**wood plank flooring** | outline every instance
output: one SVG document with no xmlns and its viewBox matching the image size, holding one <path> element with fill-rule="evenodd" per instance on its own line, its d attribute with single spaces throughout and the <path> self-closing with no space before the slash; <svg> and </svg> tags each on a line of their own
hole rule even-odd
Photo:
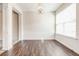
<svg viewBox="0 0 79 59">
<path fill-rule="evenodd" d="M 0 56 L 79 56 L 77 54 L 65 47 L 61 44 L 54 40 L 47 40 L 43 41 L 39 40 L 25 40 L 21 41 L 14 45 L 13 48 L 8 51 L 7 51 Z"/>
<path fill-rule="evenodd" d="M 0 50 L 0 54 L 4 53 L 6 51 Z"/>
</svg>

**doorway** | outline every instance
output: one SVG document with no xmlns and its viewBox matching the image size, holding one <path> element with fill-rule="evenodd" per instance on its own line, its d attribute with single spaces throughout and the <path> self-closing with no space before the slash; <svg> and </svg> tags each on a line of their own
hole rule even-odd
<svg viewBox="0 0 79 59">
<path fill-rule="evenodd" d="M 2 50 L 2 40 L 3 42 L 2 37 L 2 3 L 0 3 L 0 50 Z"/>
<path fill-rule="evenodd" d="M 19 39 L 19 14 L 17 12 L 13 11 L 12 14 L 12 18 L 13 16 L 12 20 L 13 18 L 12 24 L 13 22 L 12 26 L 13 24 L 12 28 L 13 27 L 12 31 L 13 29 L 12 34 L 13 32 L 13 44 L 15 44 Z"/>
</svg>

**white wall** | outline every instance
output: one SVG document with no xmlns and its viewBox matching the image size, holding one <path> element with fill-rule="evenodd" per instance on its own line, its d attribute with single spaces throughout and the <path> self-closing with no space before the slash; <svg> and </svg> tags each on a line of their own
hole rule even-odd
<svg viewBox="0 0 79 59">
<path fill-rule="evenodd" d="M 79 33 L 79 25 L 78 27 L 79 19 L 79 15 L 78 17 L 79 13 L 79 4 L 76 5 L 77 9 L 76 7 L 77 11 L 76 9 L 77 16 L 77 20 L 76 18 L 77 22 L 76 24 L 77 24 L 76 28 L 77 26 L 77 39 L 74 39 L 66 37 L 62 35 L 57 35 L 56 33 L 56 40 L 60 42 L 61 43 L 74 51 L 79 54 L 79 35 L 78 37 Z M 63 6 L 64 6 L 64 5 L 63 4 Z M 62 7 L 61 6 L 61 8 L 62 8 Z M 60 9 L 59 8 L 59 10 L 60 10 Z"/>
<path fill-rule="evenodd" d="M 2 11 L 0 11 L 0 40 L 2 40 Z"/>
<path fill-rule="evenodd" d="M 4 3 L 3 6 L 3 50 L 8 50 L 13 46 L 12 41 L 13 40 L 12 37 L 12 10 L 15 9 L 20 12 L 22 12 L 20 8 L 15 4 L 10 4 L 12 3 L 7 4 L 9 3 Z M 20 39 L 21 39 L 21 38 L 20 37 Z"/>
<path fill-rule="evenodd" d="M 77 3 L 76 10 L 77 8 L 76 13 L 76 20 L 77 18 L 76 23 L 76 33 L 77 31 L 76 35 L 78 40 L 79 40 L 79 3 Z"/>
<path fill-rule="evenodd" d="M 0 2 L 0 40 L 2 40 L 2 4 Z"/>
<path fill-rule="evenodd" d="M 54 39 L 53 34 L 54 36 L 54 15 L 55 14 L 51 13 L 40 14 L 36 12 L 32 12 L 28 11 L 29 12 L 24 12 L 23 15 L 23 38 L 24 40 L 33 39 L 39 40 L 42 39 Z"/>
</svg>

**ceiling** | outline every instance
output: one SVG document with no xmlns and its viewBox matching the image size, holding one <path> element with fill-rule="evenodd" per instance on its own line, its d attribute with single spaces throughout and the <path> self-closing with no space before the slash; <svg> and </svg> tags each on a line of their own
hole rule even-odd
<svg viewBox="0 0 79 59">
<path fill-rule="evenodd" d="M 61 3 L 18 3 L 17 3 L 19 7 L 20 5 L 20 8 L 24 11 L 37 11 L 38 9 L 39 4 L 41 5 L 39 6 L 41 6 L 43 10 L 48 12 L 49 11 L 54 11 L 63 4 Z"/>
</svg>

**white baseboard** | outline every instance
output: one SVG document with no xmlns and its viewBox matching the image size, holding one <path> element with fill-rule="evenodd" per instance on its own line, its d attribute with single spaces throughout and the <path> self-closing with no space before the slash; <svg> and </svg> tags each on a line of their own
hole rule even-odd
<svg viewBox="0 0 79 59">
<path fill-rule="evenodd" d="M 20 41 L 19 39 L 18 41 L 14 42 L 13 45 L 14 45 Z"/>
<path fill-rule="evenodd" d="M 78 54 L 79 54 L 79 40 L 66 37 L 65 36 L 56 34 L 56 38 L 55 39 L 59 42 L 63 44 L 65 46 L 72 50 Z"/>
</svg>

